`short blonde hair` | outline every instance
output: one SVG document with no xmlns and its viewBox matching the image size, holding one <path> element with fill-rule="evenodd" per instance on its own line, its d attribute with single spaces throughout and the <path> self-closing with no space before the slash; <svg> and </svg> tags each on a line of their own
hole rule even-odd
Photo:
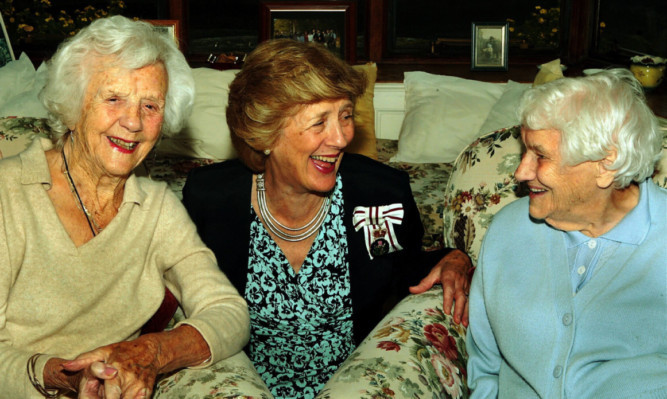
<svg viewBox="0 0 667 399">
<path fill-rule="evenodd" d="M 247 57 L 241 70 L 230 85 L 228 105 L 226 112 L 227 122 L 231 132 L 232 142 L 241 160 L 251 169 L 256 172 L 263 172 L 266 156 L 263 151 L 272 147 L 290 117 L 294 116 L 303 106 L 323 101 L 347 98 L 355 103 L 356 98 L 362 95 L 366 86 L 366 77 L 318 43 L 303 43 L 288 39 L 277 39 L 263 42 Z"/>
</svg>

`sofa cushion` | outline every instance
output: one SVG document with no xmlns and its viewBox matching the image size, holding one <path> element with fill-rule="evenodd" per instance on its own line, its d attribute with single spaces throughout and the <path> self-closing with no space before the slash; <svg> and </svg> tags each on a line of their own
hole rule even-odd
<svg viewBox="0 0 667 399">
<path fill-rule="evenodd" d="M 50 131 L 45 119 L 28 117 L 24 118 L 8 117 L 0 117 L 0 159 L 15 155 L 25 150 L 35 137 L 39 136 L 44 137 L 49 137 Z"/>
<path fill-rule="evenodd" d="M 511 128 L 507 128 L 482 136 L 463 150 L 454 163 L 445 191 L 443 215 L 443 233 L 445 246 L 458 248 L 468 253 L 472 261 L 476 263 L 483 236 L 494 214 L 504 206 L 518 198 L 516 191 L 518 185 L 514 177 L 514 172 L 519 164 L 522 150 L 519 125 Z"/>
<path fill-rule="evenodd" d="M 404 76 L 405 94 L 405 115 L 399 136 L 398 151 L 392 161 L 419 163 L 444 163 L 453 162 L 461 150 L 476 138 L 491 109 L 501 96 L 505 88 L 505 84 L 484 82 L 422 72 L 406 72 Z"/>
<path fill-rule="evenodd" d="M 444 313 L 442 307 L 442 286 L 436 286 L 427 292 L 417 295 L 411 295 L 402 300 L 375 328 L 339 368 L 318 395 L 316 399 L 380 398 L 467 398 L 466 371 L 467 354 L 465 344 L 466 329 L 461 325 L 455 324 L 450 316 Z"/>
<path fill-rule="evenodd" d="M 192 72 L 194 77 L 196 94 L 192 112 L 184 128 L 175 135 L 163 138 L 156 149 L 161 154 L 169 156 L 223 160 L 236 158 L 236 153 L 231 142 L 230 131 L 226 122 L 226 109 L 230 84 L 239 70 L 226 70 L 222 71 L 209 68 L 194 68 Z"/>
<path fill-rule="evenodd" d="M 47 113 L 46 109 L 38 98 L 38 94 L 46 83 L 47 75 L 47 66 L 43 62 L 36 71 L 32 63 L 26 54 L 22 53 L 18 60 L 10 62 L 0 69 L 0 116 L 42 117 L 46 117 Z"/>
</svg>

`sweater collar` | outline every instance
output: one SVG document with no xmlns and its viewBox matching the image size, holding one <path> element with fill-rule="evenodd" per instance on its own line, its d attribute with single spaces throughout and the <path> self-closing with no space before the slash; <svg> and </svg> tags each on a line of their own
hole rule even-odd
<svg viewBox="0 0 667 399">
<path fill-rule="evenodd" d="M 24 152 L 19 154 L 22 165 L 21 172 L 21 183 L 26 185 L 33 184 L 40 184 L 44 185 L 46 190 L 50 189 L 52 185 L 52 181 L 47 162 L 45 152 L 55 147 L 50 139 L 40 137 L 34 140 Z M 140 186 L 137 177 L 132 173 L 125 184 L 124 196 L 121 203 L 130 202 L 140 205 L 146 200 L 146 193 Z"/>
</svg>

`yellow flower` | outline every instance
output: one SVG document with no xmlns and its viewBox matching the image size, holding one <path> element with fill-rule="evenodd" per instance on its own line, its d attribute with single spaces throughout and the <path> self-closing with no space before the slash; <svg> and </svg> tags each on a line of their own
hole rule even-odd
<svg viewBox="0 0 667 399">
<path fill-rule="evenodd" d="M 548 11 L 545 9 L 541 9 L 540 12 L 540 14 L 547 14 Z"/>
<path fill-rule="evenodd" d="M 49 0 L 41 0 L 41 4 L 42 3 L 48 6 L 51 6 L 51 4 Z"/>
<path fill-rule="evenodd" d="M 536 11 L 537 10 L 540 10 L 541 8 L 541 6 L 537 5 L 539 6 L 535 6 Z"/>
<path fill-rule="evenodd" d="M 606 27 L 606 23 L 603 21 L 604 22 L 600 22 L 600 24 L 599 24 L 601 28 L 605 28 Z"/>
<path fill-rule="evenodd" d="M 515 31 L 514 27 L 510 27 L 509 30 L 510 32 L 514 32 Z"/>
<path fill-rule="evenodd" d="M 558 32 L 558 28 L 553 28 L 552 31 L 553 33 L 557 33 Z"/>
<path fill-rule="evenodd" d="M 539 18 L 538 21 L 538 23 L 543 24 L 545 22 L 544 18 Z"/>
<path fill-rule="evenodd" d="M 26 25 L 24 24 L 23 30 L 27 32 L 31 32 L 34 31 L 34 27 L 30 25 Z"/>
<path fill-rule="evenodd" d="M 53 21 L 53 17 L 51 16 L 50 16 L 46 18 L 45 21 L 46 22 L 48 23 L 49 22 Z"/>
</svg>

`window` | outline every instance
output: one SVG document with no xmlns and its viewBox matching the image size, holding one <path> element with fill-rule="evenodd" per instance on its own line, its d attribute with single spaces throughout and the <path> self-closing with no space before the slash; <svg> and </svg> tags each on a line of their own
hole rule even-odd
<svg viewBox="0 0 667 399">
<path fill-rule="evenodd" d="M 390 0 L 388 28 L 388 55 L 393 56 L 404 56 L 453 58 L 470 55 L 471 22 L 510 23 L 510 46 L 524 51 L 545 50 L 557 54 L 560 46 L 560 30 L 561 13 L 559 0 L 545 0 L 538 2 L 528 0 L 518 1 L 477 0 L 465 2 L 453 2 L 438 0 Z"/>
<path fill-rule="evenodd" d="M 643 54 L 666 57 L 667 53 L 667 2 L 663 0 L 633 0 L 630 6 L 627 1 L 613 0 L 600 0 L 599 4 L 597 24 L 597 34 L 594 52 L 599 57 L 612 62 L 627 63 L 630 56 L 638 54 Z"/>
</svg>

